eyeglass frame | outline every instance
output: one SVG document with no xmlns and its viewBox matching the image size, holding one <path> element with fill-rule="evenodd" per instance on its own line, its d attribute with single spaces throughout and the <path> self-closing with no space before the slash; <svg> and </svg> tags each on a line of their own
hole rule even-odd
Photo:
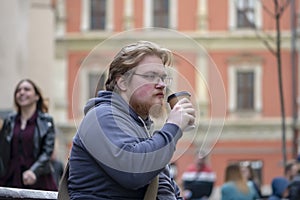
<svg viewBox="0 0 300 200">
<path fill-rule="evenodd" d="M 165 83 L 166 85 L 170 85 L 172 83 L 173 79 L 173 78 L 167 75 L 159 75 L 158 73 L 152 72 L 150 73 L 152 74 L 146 74 L 132 73 L 132 75 L 136 75 L 142 77 L 147 80 L 153 83 L 159 83 L 161 81 Z"/>
</svg>

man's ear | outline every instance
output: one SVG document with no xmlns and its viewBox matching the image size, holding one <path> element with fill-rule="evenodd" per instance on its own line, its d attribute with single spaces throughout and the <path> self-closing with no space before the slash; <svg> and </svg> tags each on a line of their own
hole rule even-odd
<svg viewBox="0 0 300 200">
<path fill-rule="evenodd" d="M 116 82 L 118 87 L 120 90 L 121 91 L 126 91 L 127 89 L 127 82 L 124 78 L 123 76 L 120 76 L 116 78 L 118 80 Z"/>
</svg>

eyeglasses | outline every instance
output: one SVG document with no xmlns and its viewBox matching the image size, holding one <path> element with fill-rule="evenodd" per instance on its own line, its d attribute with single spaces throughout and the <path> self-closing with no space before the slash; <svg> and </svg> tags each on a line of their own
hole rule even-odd
<svg viewBox="0 0 300 200">
<path fill-rule="evenodd" d="M 141 76 L 142 77 L 150 82 L 155 83 L 159 83 L 160 81 L 160 80 L 166 84 L 166 85 L 170 85 L 171 84 L 173 79 L 172 78 L 167 76 L 168 75 L 160 75 L 156 73 L 147 74 L 143 74 L 133 73 L 133 75 Z"/>
</svg>

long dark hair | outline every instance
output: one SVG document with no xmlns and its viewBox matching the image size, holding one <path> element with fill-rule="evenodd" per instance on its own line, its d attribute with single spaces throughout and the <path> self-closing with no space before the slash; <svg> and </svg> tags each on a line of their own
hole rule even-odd
<svg viewBox="0 0 300 200">
<path fill-rule="evenodd" d="M 39 96 L 39 100 L 37 102 L 37 110 L 38 110 L 45 113 L 48 112 L 48 105 L 47 105 L 40 89 L 32 80 L 28 79 L 21 79 L 16 86 L 14 93 L 14 103 L 18 113 L 20 113 L 21 109 L 16 100 L 16 94 L 21 83 L 26 82 L 30 83 L 33 87 L 35 91 L 35 93 Z"/>
</svg>

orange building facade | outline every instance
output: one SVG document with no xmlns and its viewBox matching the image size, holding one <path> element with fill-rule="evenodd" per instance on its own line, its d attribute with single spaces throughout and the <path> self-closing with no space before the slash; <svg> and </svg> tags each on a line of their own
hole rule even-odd
<svg viewBox="0 0 300 200">
<path fill-rule="evenodd" d="M 127 37 L 117 37 L 114 41 L 114 36 L 137 29 L 142 30 L 149 27 L 163 27 L 162 35 L 156 34 L 148 34 L 144 37 L 152 41 L 163 44 L 178 53 L 175 60 L 177 78 L 172 90 L 190 89 L 195 97 L 195 102 L 199 109 L 199 128 L 194 139 L 190 136 L 185 136 L 178 145 L 177 154 L 181 154 L 174 161 L 177 167 L 177 177 L 179 183 L 181 174 L 186 168 L 188 164 L 193 162 L 195 150 L 201 148 L 204 141 L 203 132 L 207 131 L 208 135 L 214 131 L 213 125 L 209 123 L 210 119 L 224 119 L 224 124 L 216 135 L 209 152 L 209 162 L 217 176 L 216 186 L 220 186 L 224 181 L 224 169 L 229 162 L 236 161 L 246 164 L 250 163 L 257 172 L 263 188 L 267 193 L 271 181 L 274 176 L 283 175 L 283 166 L 280 94 L 278 87 L 278 76 L 276 56 L 269 50 L 262 40 L 276 38 L 275 21 L 264 8 L 273 12 L 273 1 L 269 0 L 260 1 L 252 0 L 164 0 L 158 1 L 139 0 L 64 0 L 65 11 L 64 35 L 56 39 L 57 57 L 65 59 L 67 67 L 67 80 L 68 116 L 69 120 L 82 117 L 82 107 L 91 94 L 93 90 L 93 83 L 102 76 L 107 68 L 108 61 L 99 64 L 97 60 L 90 63 L 85 60 L 94 47 L 102 43 L 104 47 L 108 37 L 115 46 L 109 45 L 101 52 L 111 58 L 118 49 L 120 43 L 128 43 L 140 38 L 145 39 L 138 34 Z M 286 146 L 287 160 L 292 159 L 298 152 L 298 147 L 297 127 L 294 114 L 298 112 L 298 106 L 293 104 L 293 94 L 298 97 L 298 79 L 295 83 L 292 78 L 294 73 L 298 77 L 298 61 L 296 57 L 296 67 L 292 69 L 291 52 L 291 8 L 289 4 L 284 11 L 280 21 L 281 27 L 281 46 L 282 78 L 286 124 Z M 175 37 L 177 33 L 187 36 L 191 40 L 204 48 L 206 53 L 204 61 L 197 51 L 190 49 L 184 39 Z M 169 37 L 164 37 L 164 32 L 177 32 Z M 274 43 L 270 43 L 271 49 L 276 47 Z M 298 0 L 295 7 L 298 13 Z M 98 6 L 104 8 L 94 9 Z M 205 66 L 199 68 L 195 65 Z"/>
</svg>

